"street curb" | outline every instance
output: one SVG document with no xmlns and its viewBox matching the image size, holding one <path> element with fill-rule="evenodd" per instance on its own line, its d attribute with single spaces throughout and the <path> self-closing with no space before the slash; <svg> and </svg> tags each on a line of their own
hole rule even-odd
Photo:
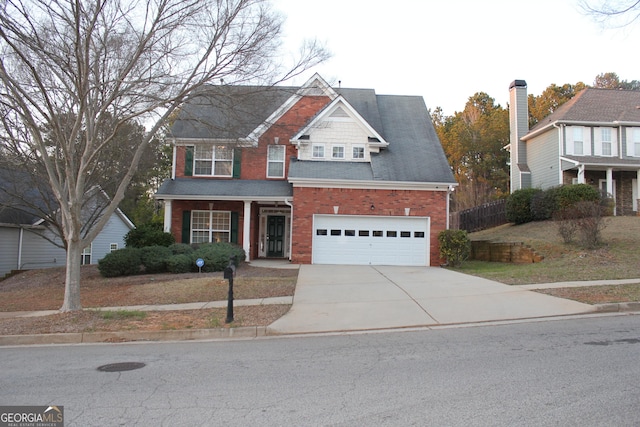
<svg viewBox="0 0 640 427">
<path fill-rule="evenodd" d="M 601 313 L 618 312 L 629 312 L 640 311 L 640 302 L 625 302 L 621 303 L 617 303 L 597 304 L 595 305 L 596 311 Z"/>
<path fill-rule="evenodd" d="M 182 330 L 150 331 L 128 331 L 106 332 L 76 333 L 38 334 L 30 335 L 8 335 L 0 336 L 0 346 L 23 345 L 66 344 L 130 342 L 141 341 L 157 341 L 155 342 L 217 339 L 240 338 L 254 338 L 266 336 L 266 326 L 258 326 L 254 327 L 225 328 Z"/>
</svg>

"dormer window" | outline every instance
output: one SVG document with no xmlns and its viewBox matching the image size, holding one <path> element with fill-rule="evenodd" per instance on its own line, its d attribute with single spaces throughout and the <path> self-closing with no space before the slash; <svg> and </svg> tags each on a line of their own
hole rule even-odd
<svg viewBox="0 0 640 427">
<path fill-rule="evenodd" d="M 345 157 L 345 149 L 344 145 L 335 145 L 333 146 L 332 147 L 332 159 L 344 159 Z"/>
<path fill-rule="evenodd" d="M 315 159 L 324 159 L 325 155 L 325 149 L 324 145 L 318 144 L 314 144 L 312 148 L 312 157 Z"/>
<path fill-rule="evenodd" d="M 365 149 L 364 145 L 354 145 L 352 148 L 352 158 L 357 160 L 366 158 L 365 157 Z"/>
</svg>

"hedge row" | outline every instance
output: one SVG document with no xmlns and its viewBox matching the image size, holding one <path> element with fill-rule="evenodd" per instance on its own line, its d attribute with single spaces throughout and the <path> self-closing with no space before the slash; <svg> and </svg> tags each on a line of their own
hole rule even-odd
<svg viewBox="0 0 640 427">
<path fill-rule="evenodd" d="M 222 271 L 227 266 L 231 258 L 241 261 L 245 259 L 245 251 L 240 247 L 230 243 L 211 243 L 192 245 L 178 243 L 167 246 L 149 246 L 140 248 L 132 247 L 127 247 L 110 253 L 98 262 L 98 268 L 101 275 L 105 277 L 113 277 L 140 274 L 154 274 L 167 272 L 178 273 L 196 272 L 200 270 L 196 265 L 196 260 L 200 258 L 205 262 L 201 270 L 205 272 Z"/>
<path fill-rule="evenodd" d="M 551 219 L 555 214 L 575 205 L 578 202 L 586 201 L 593 202 L 605 203 L 609 200 L 603 197 L 598 189 L 586 184 L 576 184 L 550 188 L 546 190 L 536 189 L 523 189 L 514 191 L 507 200 L 506 207 L 506 216 L 508 221 L 518 224 L 534 221 L 541 221 Z"/>
</svg>

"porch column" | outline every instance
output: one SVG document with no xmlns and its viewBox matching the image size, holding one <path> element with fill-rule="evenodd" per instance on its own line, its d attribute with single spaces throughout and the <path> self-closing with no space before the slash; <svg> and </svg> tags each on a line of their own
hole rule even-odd
<svg viewBox="0 0 640 427">
<path fill-rule="evenodd" d="M 246 255 L 245 261 L 250 260 L 250 236 L 251 214 L 251 201 L 244 200 L 243 233 L 243 241 L 242 245 Z"/>
<path fill-rule="evenodd" d="M 585 184 L 585 167 L 582 163 L 578 168 L 577 181 L 578 184 Z"/>
<path fill-rule="evenodd" d="M 613 213 L 615 217 L 616 213 L 616 200 L 614 195 L 613 186 L 613 168 L 607 168 L 606 175 L 606 189 L 607 193 L 611 195 L 613 198 L 614 207 L 614 211 Z"/>
<path fill-rule="evenodd" d="M 171 231 L 172 205 L 172 204 L 171 200 L 165 200 L 164 203 L 164 232 L 166 232 L 170 233 Z"/>
</svg>

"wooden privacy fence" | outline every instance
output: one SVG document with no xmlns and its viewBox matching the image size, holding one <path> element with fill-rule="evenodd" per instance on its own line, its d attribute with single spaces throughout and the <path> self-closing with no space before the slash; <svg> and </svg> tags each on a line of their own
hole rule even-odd
<svg viewBox="0 0 640 427">
<path fill-rule="evenodd" d="M 479 206 L 450 214 L 450 228 L 456 230 L 464 230 L 468 232 L 472 232 L 494 227 L 507 223 L 506 216 L 506 199 L 503 199 L 483 204 Z"/>
</svg>

